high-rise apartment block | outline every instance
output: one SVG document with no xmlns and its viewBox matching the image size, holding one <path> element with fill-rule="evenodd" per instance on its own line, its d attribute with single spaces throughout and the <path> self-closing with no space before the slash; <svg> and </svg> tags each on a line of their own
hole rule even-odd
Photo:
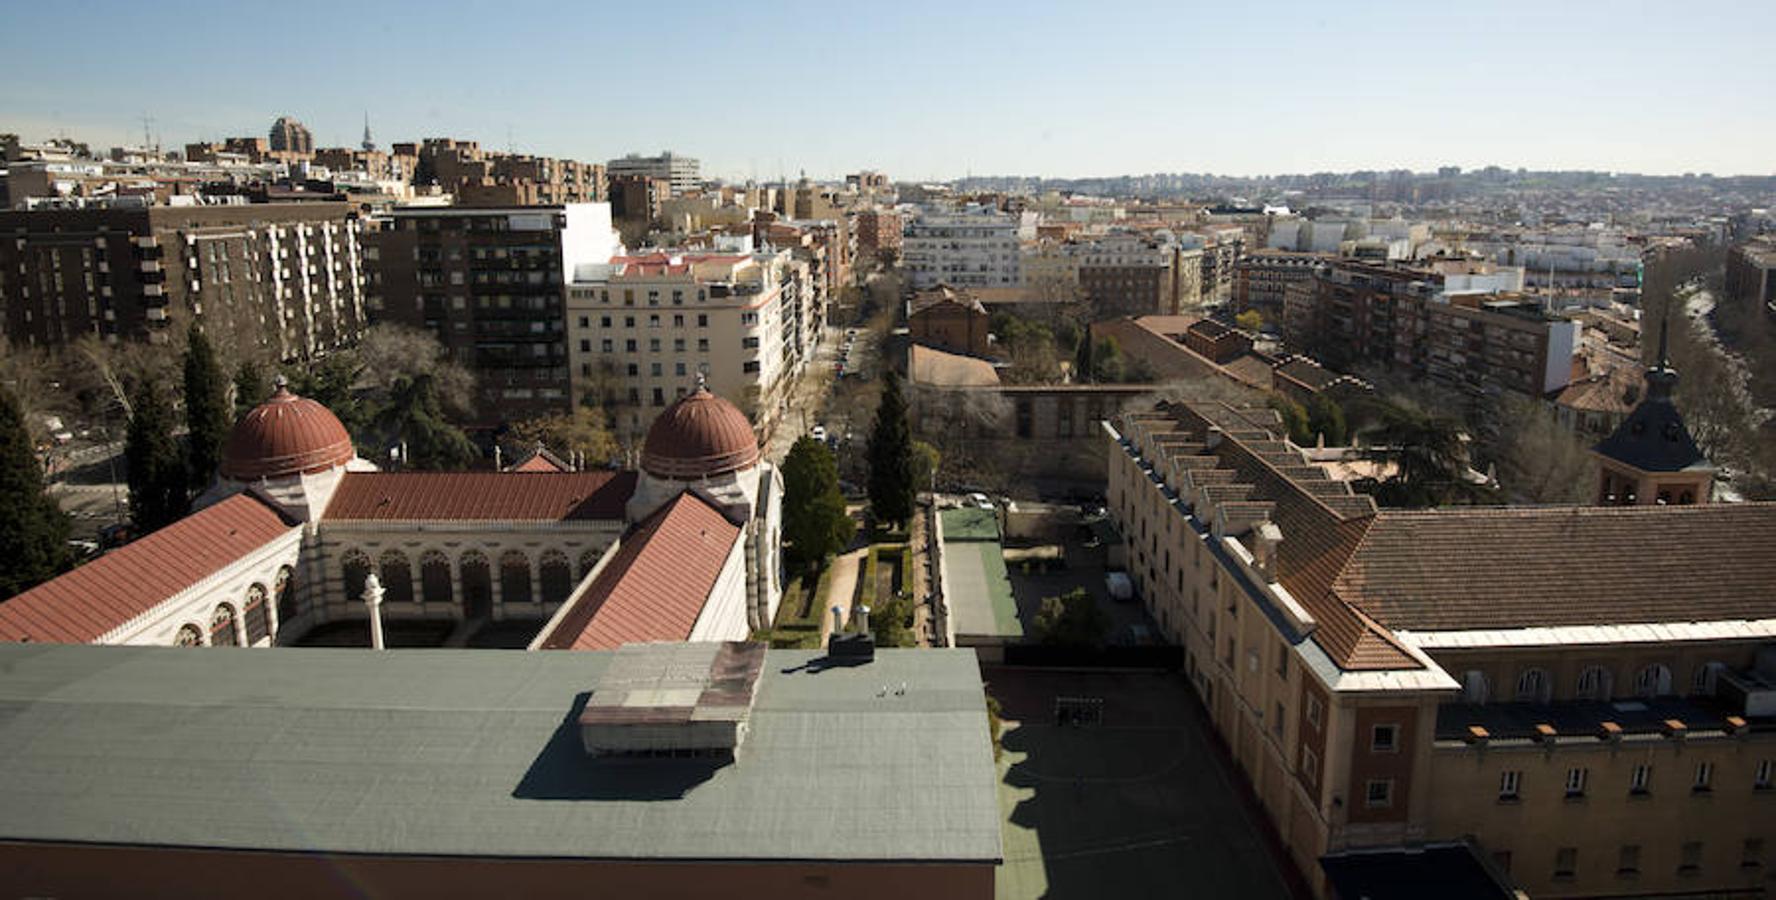
<svg viewBox="0 0 1776 900">
<path fill-rule="evenodd" d="M 661 253 L 615 258 L 608 265 L 583 267 L 566 291 L 573 396 L 578 400 L 598 403 L 615 411 L 613 425 L 619 436 L 633 440 L 645 434 L 657 413 L 702 382 L 712 391 L 738 405 L 760 429 L 768 429 L 781 413 L 786 391 L 808 360 L 819 337 L 819 314 L 806 266 L 788 248 L 767 252 Z"/>
<path fill-rule="evenodd" d="M 458 205 L 492 207 L 546 205 L 601 202 L 607 198 L 604 167 L 565 159 L 507 154 L 483 150 L 477 142 L 432 137 L 416 147 L 416 182 L 433 182 L 457 196 Z"/>
<path fill-rule="evenodd" d="M 627 176 L 642 176 L 664 180 L 670 185 L 671 196 L 676 197 L 699 190 L 701 186 L 700 168 L 698 160 L 664 151 L 659 156 L 643 157 L 636 153 L 608 161 L 607 170 L 610 177 Z"/>
<path fill-rule="evenodd" d="M 973 205 L 959 210 L 925 212 L 906 226 L 901 257 L 913 288 L 921 290 L 945 284 L 956 287 L 1005 288 L 1021 285 L 1020 240 L 1034 237 L 1035 213 L 1011 214 Z"/>
<path fill-rule="evenodd" d="M 1728 298 L 1737 303 L 1762 305 L 1769 315 L 1776 316 L 1776 238 L 1765 237 L 1732 247 L 1727 260 L 1725 287 Z"/>
<path fill-rule="evenodd" d="M 270 128 L 268 138 L 269 150 L 280 153 L 285 153 L 303 156 L 311 155 L 314 151 L 314 143 L 312 135 L 305 125 L 293 118 L 288 116 L 278 118 Z"/>
<path fill-rule="evenodd" d="M 1176 315 L 1200 308 L 1202 301 L 1203 249 L 1186 247 L 1169 237 L 1136 233 L 1115 233 L 1093 240 L 1062 245 L 1076 258 L 1078 283 L 1085 299 L 1093 305 L 1096 317 L 1160 315 Z"/>
<path fill-rule="evenodd" d="M 1235 265 L 1231 300 L 1237 312 L 1258 311 L 1267 322 L 1282 323 L 1285 296 L 1288 285 L 1311 281 L 1316 267 L 1333 259 L 1330 255 L 1287 250 L 1263 249 L 1242 256 Z"/>
<path fill-rule="evenodd" d="M 892 210 L 866 209 L 856 215 L 857 244 L 859 252 L 874 257 L 885 253 L 898 255 L 902 247 L 902 224 L 900 215 Z"/>
<path fill-rule="evenodd" d="M 563 291 L 578 270 L 607 263 L 619 249 L 606 203 L 502 208 L 409 207 L 395 210 L 372 236 L 368 252 L 373 268 L 369 303 L 372 320 L 405 323 L 432 331 L 451 354 L 475 373 L 477 390 L 476 424 L 488 427 L 570 408 L 569 354 L 564 326 Z"/>
<path fill-rule="evenodd" d="M 107 341 L 159 341 L 191 322 L 200 322 L 211 338 L 272 359 L 299 359 L 352 342 L 364 326 L 362 225 L 353 206 L 337 202 L 153 206 L 136 197 L 134 204 L 124 199 L 79 208 L 0 212 L 0 298 L 4 298 L 6 335 L 16 344 L 57 347 L 91 333 Z"/>
</svg>

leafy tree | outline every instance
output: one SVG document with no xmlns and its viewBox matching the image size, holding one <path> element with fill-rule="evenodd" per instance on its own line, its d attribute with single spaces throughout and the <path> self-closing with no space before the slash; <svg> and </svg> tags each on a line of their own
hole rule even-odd
<svg viewBox="0 0 1776 900">
<path fill-rule="evenodd" d="M 1370 458 L 1394 464 L 1397 472 L 1375 486 L 1373 494 L 1383 506 L 1424 507 L 1435 506 L 1465 498 L 1470 492 L 1461 477 L 1467 467 L 1461 422 L 1446 416 L 1430 413 L 1403 402 L 1379 401 L 1373 409 L 1374 424 L 1364 433 L 1371 445 Z"/>
<path fill-rule="evenodd" d="M 43 475 L 23 414 L 12 392 L 0 387 L 0 597 L 11 597 L 69 568 L 73 562 L 69 544 L 70 522 L 53 498 L 46 494 Z"/>
<path fill-rule="evenodd" d="M 844 499 L 839 490 L 837 467 L 831 451 L 823 444 L 804 434 L 794 442 L 783 464 L 784 491 L 782 532 L 787 545 L 784 552 L 799 565 L 813 565 L 842 549 L 852 538 L 856 527 L 846 512 Z"/>
<path fill-rule="evenodd" d="M 1034 634 L 1042 644 L 1070 646 L 1096 646 L 1101 644 L 1109 627 L 1109 617 L 1098 606 L 1093 596 L 1083 588 L 1076 588 L 1066 595 L 1043 598 L 1033 624 Z"/>
<path fill-rule="evenodd" d="M 1269 400 L 1270 407 L 1278 413 L 1287 432 L 1289 439 L 1299 446 L 1311 446 L 1314 441 L 1307 413 L 1301 404 L 1282 394 L 1272 394 Z"/>
<path fill-rule="evenodd" d="M 183 381 L 187 435 L 187 473 L 192 491 L 199 492 L 208 487 L 215 476 L 221 460 L 222 446 L 227 437 L 231 424 L 224 377 L 214 351 L 206 336 L 193 325 L 189 332 L 183 363 Z"/>
<path fill-rule="evenodd" d="M 913 464 L 913 482 L 916 490 L 931 488 L 941 460 L 941 455 L 936 447 L 925 441 L 916 440 L 912 442 Z"/>
<path fill-rule="evenodd" d="M 241 363 L 234 376 L 234 413 L 237 421 L 270 396 L 271 389 L 262 366 L 255 361 L 249 360 Z"/>
<path fill-rule="evenodd" d="M 132 520 L 142 533 L 156 530 L 184 516 L 190 510 L 185 461 L 172 434 L 173 414 L 169 400 L 157 379 L 147 379 L 137 386 L 131 398 L 131 410 L 125 448 Z"/>
<path fill-rule="evenodd" d="M 1307 427 L 1309 434 L 1317 437 L 1323 435 L 1327 446 L 1342 446 L 1348 438 L 1348 429 L 1342 408 L 1334 399 L 1322 393 L 1313 395 L 1306 407 Z"/>
<path fill-rule="evenodd" d="M 1121 352 L 1118 342 L 1112 337 L 1106 336 L 1097 341 L 1091 352 L 1091 370 L 1093 381 L 1111 384 L 1124 382 L 1128 375 L 1128 366 Z"/>
<path fill-rule="evenodd" d="M 1253 333 L 1261 330 L 1264 324 L 1264 318 L 1258 310 L 1247 310 L 1238 314 L 1235 318 L 1236 325 L 1240 328 Z"/>
<path fill-rule="evenodd" d="M 527 451 L 539 444 L 554 452 L 583 454 L 587 461 L 599 463 L 610 461 L 618 455 L 618 443 L 608 428 L 604 412 L 599 408 L 582 404 L 569 413 L 549 415 L 517 423 L 512 426 L 511 439 Z"/>
<path fill-rule="evenodd" d="M 480 456 L 475 446 L 461 430 L 445 420 L 431 376 L 422 374 L 396 383 L 388 403 L 377 412 L 373 427 L 391 445 L 405 445 L 403 464 L 409 468 L 435 470 L 465 468 Z"/>
<path fill-rule="evenodd" d="M 899 377 L 890 370 L 885 376 L 867 451 L 870 466 L 868 492 L 872 511 L 877 521 L 902 526 L 912 517 L 915 494 L 914 475 L 910 430 L 907 418 L 907 405 L 902 393 Z"/>
<path fill-rule="evenodd" d="M 916 647 L 916 638 L 912 627 L 914 619 L 914 604 L 911 598 L 902 593 L 884 598 L 880 598 L 870 614 L 871 631 L 878 647 Z"/>
</svg>

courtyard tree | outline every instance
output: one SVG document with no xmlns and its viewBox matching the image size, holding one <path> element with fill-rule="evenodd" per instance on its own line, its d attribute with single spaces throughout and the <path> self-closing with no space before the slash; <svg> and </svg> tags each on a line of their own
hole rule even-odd
<svg viewBox="0 0 1776 900">
<path fill-rule="evenodd" d="M 401 379 L 393 385 L 387 402 L 377 412 L 372 427 L 386 445 L 403 447 L 402 465 L 414 469 L 441 470 L 465 468 L 480 455 L 463 431 L 445 420 L 433 380 L 429 375 L 422 374 L 414 377 Z"/>
<path fill-rule="evenodd" d="M 885 375 L 867 451 L 869 465 L 868 494 L 873 515 L 878 522 L 904 526 L 912 517 L 915 495 L 913 452 L 907 409 L 899 377 L 891 371 Z"/>
<path fill-rule="evenodd" d="M 1077 588 L 1064 595 L 1043 598 L 1033 623 L 1033 632 L 1041 643 L 1061 646 L 1092 647 L 1101 645 L 1109 627 L 1109 617 L 1098 605 L 1092 594 L 1083 588 Z"/>
<path fill-rule="evenodd" d="M 582 404 L 570 412 L 543 416 L 516 423 L 512 426 L 511 439 L 525 451 L 540 445 L 554 453 L 582 455 L 589 463 L 601 464 L 616 458 L 619 452 L 618 443 L 609 430 L 604 412 L 599 407 Z"/>
<path fill-rule="evenodd" d="M 10 390 L 0 386 L 0 598 L 12 597 L 68 569 L 73 562 L 69 544 L 70 524 L 67 516 L 44 488 L 43 473 L 20 406 Z"/>
<path fill-rule="evenodd" d="M 141 533 L 154 531 L 184 516 L 190 510 L 185 462 L 172 433 L 173 413 L 165 390 L 156 378 L 141 381 L 132 394 L 125 452 L 128 472 L 129 502 L 132 519 Z"/>
<path fill-rule="evenodd" d="M 256 361 L 248 360 L 242 362 L 237 368 L 233 378 L 234 396 L 234 416 L 237 421 L 250 411 L 269 397 L 270 391 L 264 368 Z"/>
<path fill-rule="evenodd" d="M 1343 410 L 1337 402 L 1325 394 L 1321 393 L 1313 396 L 1305 407 L 1307 429 L 1312 439 L 1319 437 L 1323 437 L 1327 446 L 1342 446 L 1348 437 L 1348 429 Z"/>
<path fill-rule="evenodd" d="M 213 348 L 205 334 L 194 324 L 189 331 L 183 361 L 183 395 L 187 428 L 186 469 L 190 487 L 194 494 L 207 488 L 216 475 L 221 459 L 223 444 L 230 430 L 231 420 L 226 394 L 227 384 Z"/>
<path fill-rule="evenodd" d="M 783 463 L 784 492 L 782 533 L 786 542 L 785 553 L 795 564 L 812 567 L 842 549 L 852 538 L 856 527 L 846 512 L 844 499 L 839 489 L 836 463 L 830 450 L 822 443 L 804 435 L 795 441 Z"/>
</svg>

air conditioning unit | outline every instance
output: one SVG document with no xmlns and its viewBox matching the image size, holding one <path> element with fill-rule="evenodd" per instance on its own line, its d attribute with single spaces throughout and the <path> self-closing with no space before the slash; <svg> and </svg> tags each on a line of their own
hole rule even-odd
<svg viewBox="0 0 1776 900">
<path fill-rule="evenodd" d="M 1724 671 L 1719 674 L 1717 682 L 1717 696 L 1731 708 L 1740 709 L 1746 718 L 1776 716 L 1776 672 L 1764 671 Z"/>
</svg>

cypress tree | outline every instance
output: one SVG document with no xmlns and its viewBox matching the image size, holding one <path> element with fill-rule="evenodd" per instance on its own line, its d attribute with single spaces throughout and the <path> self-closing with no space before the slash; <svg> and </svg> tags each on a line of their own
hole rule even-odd
<svg viewBox="0 0 1776 900">
<path fill-rule="evenodd" d="M 192 493 L 201 492 L 209 486 L 217 473 L 222 451 L 231 423 L 226 395 L 227 385 L 210 342 L 194 323 L 190 330 L 183 362 L 183 382 L 186 424 L 188 429 L 186 467 Z"/>
<path fill-rule="evenodd" d="M 867 455 L 870 466 L 868 492 L 872 510 L 877 521 L 903 526 L 912 516 L 915 494 L 913 457 L 906 402 L 901 392 L 899 376 L 889 371 L 885 377 L 868 447 Z"/>
<path fill-rule="evenodd" d="M 125 449 L 127 465 L 131 515 L 140 534 L 156 530 L 182 517 L 190 510 L 185 465 L 177 443 L 172 435 L 172 411 L 164 390 L 153 378 L 141 381 L 134 393 Z"/>
<path fill-rule="evenodd" d="M 45 492 L 43 474 L 17 400 L 10 392 L 0 387 L 0 597 L 11 597 L 71 567 L 70 522 L 55 500 Z"/>
<path fill-rule="evenodd" d="M 264 369 L 256 362 L 249 360 L 241 363 L 234 376 L 234 413 L 236 421 L 270 397 L 270 387 L 266 379 Z"/>
</svg>

